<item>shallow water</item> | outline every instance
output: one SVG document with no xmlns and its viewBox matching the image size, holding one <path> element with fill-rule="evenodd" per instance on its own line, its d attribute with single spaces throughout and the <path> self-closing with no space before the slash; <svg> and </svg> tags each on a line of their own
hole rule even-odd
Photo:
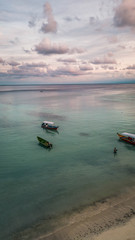
<svg viewBox="0 0 135 240">
<path fill-rule="evenodd" d="M 7 240 L 13 233 L 24 229 L 52 216 L 62 214 L 85 205 L 90 204 L 103 198 L 117 194 L 125 188 L 135 184 L 135 146 L 127 144 L 118 140 L 116 132 L 128 132 L 135 133 L 135 110 L 134 106 L 135 98 L 135 85 L 59 85 L 37 86 L 1 86 L 0 91 L 0 130 L 1 134 L 0 143 L 0 227 L 0 234 L 3 240 Z M 43 120 L 53 121 L 59 125 L 58 132 L 52 131 L 47 131 L 41 128 L 41 124 Z M 53 147 L 50 151 L 40 146 L 36 138 L 38 136 L 42 137 L 53 143 Z M 113 150 L 116 145 L 118 152 L 114 157 Z"/>
</svg>

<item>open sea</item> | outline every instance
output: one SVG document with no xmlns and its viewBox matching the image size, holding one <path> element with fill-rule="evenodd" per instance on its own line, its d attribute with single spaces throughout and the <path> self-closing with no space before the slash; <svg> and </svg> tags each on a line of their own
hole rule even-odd
<svg viewBox="0 0 135 240">
<path fill-rule="evenodd" d="M 135 84 L 97 85 L 79 85 L 43 85 L 21 86 L 0 86 L 0 190 L 0 239 L 4 240 L 13 239 L 15 234 L 28 228 L 42 223 L 48 219 L 53 219 L 57 216 L 67 213 L 101 200 L 118 194 L 126 188 L 135 185 L 135 146 L 122 142 L 118 139 L 117 132 L 126 132 L 135 133 Z M 40 127 L 43 120 L 53 121 L 59 126 L 58 131 L 48 131 Z M 38 144 L 37 136 L 44 138 L 54 144 L 51 150 L 46 149 Z M 115 156 L 113 152 L 114 146 L 119 150 Z"/>
</svg>

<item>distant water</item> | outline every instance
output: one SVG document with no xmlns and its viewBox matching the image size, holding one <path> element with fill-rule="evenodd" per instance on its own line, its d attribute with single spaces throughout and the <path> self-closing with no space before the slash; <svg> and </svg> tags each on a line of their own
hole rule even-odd
<svg viewBox="0 0 135 240">
<path fill-rule="evenodd" d="M 0 140 L 0 235 L 2 240 L 8 240 L 16 232 L 24 229 L 52 216 L 61 214 L 86 205 L 118 193 L 126 187 L 135 185 L 135 146 L 130 145 L 119 141 L 116 132 L 125 132 L 135 133 L 135 85 L 129 84 L 122 85 L 60 85 L 28 86 L 0 86 L 0 131 L 1 135 Z M 50 132 L 42 129 L 41 124 L 43 120 L 53 121 L 59 125 L 58 132 Z M 53 143 L 53 149 L 49 151 L 40 146 L 35 137 L 40 136 Z M 113 150 L 116 145 L 118 152 L 114 157 Z"/>
</svg>

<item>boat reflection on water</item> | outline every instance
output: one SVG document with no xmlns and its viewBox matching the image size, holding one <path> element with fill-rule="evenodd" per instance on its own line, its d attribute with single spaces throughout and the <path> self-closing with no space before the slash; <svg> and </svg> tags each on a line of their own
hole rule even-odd
<svg viewBox="0 0 135 240">
<path fill-rule="evenodd" d="M 52 130 L 48 129 L 45 128 L 44 131 L 45 129 L 46 133 L 54 135 L 57 134 L 59 134 L 59 131 L 57 130 L 50 129 Z"/>
</svg>

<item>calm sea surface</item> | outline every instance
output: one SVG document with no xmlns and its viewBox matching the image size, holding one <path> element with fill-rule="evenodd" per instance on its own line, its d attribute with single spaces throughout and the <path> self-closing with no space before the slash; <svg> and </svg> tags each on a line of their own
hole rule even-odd
<svg viewBox="0 0 135 240">
<path fill-rule="evenodd" d="M 36 86 L 0 86 L 0 131 L 1 135 L 0 140 L 0 235 L 2 240 L 7 240 L 16 232 L 24 229 L 52 216 L 58 215 L 86 205 L 118 193 L 128 186 L 135 185 L 135 146 L 119 141 L 117 136 L 117 132 L 128 132 L 135 133 L 135 85 L 130 84 L 128 85 L 58 85 Z M 51 132 L 41 128 L 41 124 L 43 120 L 54 121 L 59 127 L 58 132 Z M 54 147 L 50 151 L 40 146 L 37 140 L 37 136 L 43 137 L 52 143 Z M 116 145 L 118 152 L 114 157 L 113 150 Z"/>
</svg>

